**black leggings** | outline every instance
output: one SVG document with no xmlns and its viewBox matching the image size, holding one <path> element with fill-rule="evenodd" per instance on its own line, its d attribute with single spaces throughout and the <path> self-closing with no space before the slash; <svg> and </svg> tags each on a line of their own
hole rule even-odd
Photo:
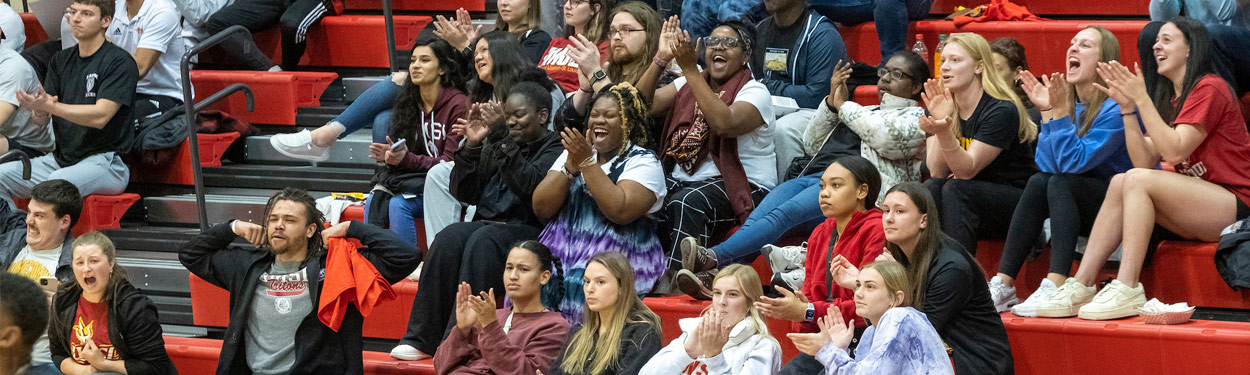
<svg viewBox="0 0 1250 375">
<path fill-rule="evenodd" d="M 242 25 L 254 34 L 278 23 L 281 30 L 282 59 L 281 66 L 284 70 L 295 70 L 305 51 L 305 36 L 309 28 L 318 22 L 326 15 L 332 15 L 336 10 L 325 1 L 321 0 L 248 0 L 235 2 L 219 11 L 209 18 L 206 24 L 207 31 L 211 34 L 216 34 L 233 25 Z M 265 53 L 258 48 L 253 40 L 244 36 L 236 34 L 221 43 L 220 50 L 228 56 L 232 63 L 240 64 L 251 70 L 267 70 L 274 64 Z"/>
<path fill-rule="evenodd" d="M 1046 217 L 1051 219 L 1050 264 L 1049 272 L 1066 276 L 1070 274 L 1078 236 L 1089 233 L 1105 197 L 1109 183 L 1108 179 L 1072 174 L 1054 174 L 1042 172 L 1032 176 L 1025 188 L 1013 215 L 1000 262 L 998 272 L 1015 278 L 1038 240 Z"/>
<path fill-rule="evenodd" d="M 940 215 L 941 231 L 954 240 L 971 254 L 975 256 L 978 235 L 994 238 L 1001 238 L 1006 235 L 1010 221 L 1023 190 L 1013 186 L 977 180 L 930 178 L 925 183 L 935 199 Z"/>
</svg>

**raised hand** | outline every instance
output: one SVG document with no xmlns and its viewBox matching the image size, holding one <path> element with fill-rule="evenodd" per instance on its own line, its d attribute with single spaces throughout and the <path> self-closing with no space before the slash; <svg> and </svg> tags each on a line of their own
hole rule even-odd
<svg viewBox="0 0 1250 375">
<path fill-rule="evenodd" d="M 818 324 L 821 328 L 821 332 L 828 336 L 832 343 L 841 349 L 846 350 L 854 335 L 853 329 L 848 326 L 839 309 L 832 305 L 828 309 L 826 315 L 818 320 Z"/>
<path fill-rule="evenodd" d="M 942 132 L 950 132 L 950 124 L 947 118 L 938 118 L 935 116 L 929 116 L 921 115 L 919 118 L 919 126 L 921 130 L 929 134 L 942 134 Z"/>
<path fill-rule="evenodd" d="M 261 247 L 267 242 L 265 236 L 265 229 L 263 226 L 256 224 L 239 220 L 237 220 L 231 225 L 235 234 L 243 238 L 256 247 Z"/>
<path fill-rule="evenodd" d="M 469 303 L 469 299 L 473 298 L 469 284 L 463 282 L 458 285 L 455 302 L 455 307 L 456 327 L 461 330 L 466 332 L 471 330 L 474 324 L 478 323 L 478 316 L 475 309 Z"/>
<path fill-rule="evenodd" d="M 697 60 L 698 62 L 697 52 L 702 45 L 701 40 L 696 40 L 692 42 L 691 37 L 688 32 L 682 31 L 676 36 L 672 46 L 672 55 L 683 72 L 690 72 L 682 74 L 698 74 Z"/>
<path fill-rule="evenodd" d="M 701 321 L 698 338 L 705 357 L 714 357 L 720 354 L 725 344 L 728 342 L 730 331 L 737 322 L 726 322 L 721 311 L 717 308 L 713 308 L 707 316 Z"/>
<path fill-rule="evenodd" d="M 829 268 L 831 274 L 836 284 L 844 288 L 853 290 L 857 287 L 857 283 L 859 274 L 859 269 L 840 254 L 830 261 Z"/>
<path fill-rule="evenodd" d="M 1094 84 L 1098 89 L 1106 94 L 1121 107 L 1121 111 L 1125 111 L 1129 108 L 1135 108 L 1135 103 L 1132 96 L 1121 90 L 1121 85 L 1113 84 L 1120 76 L 1113 70 L 1109 64 L 1100 62 L 1097 71 L 1107 85 Z"/>
<path fill-rule="evenodd" d="M 496 299 L 492 288 L 487 291 L 480 292 L 480 296 L 472 296 L 468 299 L 468 303 L 472 306 L 477 316 L 477 321 L 480 326 L 485 326 L 496 321 Z"/>
<path fill-rule="evenodd" d="M 569 38 L 571 42 L 571 49 L 569 53 L 570 58 L 578 64 L 579 73 L 588 76 L 597 70 L 603 69 L 601 63 L 601 56 L 597 46 L 583 35 L 579 35 Z"/>
<path fill-rule="evenodd" d="M 806 296 L 801 292 L 795 293 L 775 285 L 774 288 L 783 296 L 778 298 L 762 297 L 760 302 L 756 302 L 755 306 L 760 309 L 764 315 L 771 318 L 799 322 L 806 321 L 806 310 L 809 302 Z"/>
<path fill-rule="evenodd" d="M 673 47 L 677 35 L 681 32 L 680 27 L 680 19 L 675 15 L 664 22 L 661 29 L 659 43 L 656 57 L 664 61 L 670 61 L 673 57 Z"/>
<path fill-rule="evenodd" d="M 788 333 L 787 335 L 792 341 L 795 347 L 801 352 L 815 357 L 819 351 L 832 340 L 824 332 L 816 332 L 814 333 Z"/>
<path fill-rule="evenodd" d="M 1039 82 L 1038 78 L 1033 75 L 1029 70 L 1023 70 L 1018 73 L 1018 79 L 1028 100 L 1033 103 L 1036 108 L 1052 108 L 1051 103 L 1051 99 L 1049 95 L 1050 82 L 1047 76 L 1043 75 L 1042 81 Z"/>
<path fill-rule="evenodd" d="M 923 84 L 925 89 L 922 94 L 922 98 L 931 116 L 937 119 L 945 119 L 951 116 L 955 113 L 954 101 L 951 93 L 940 80 L 930 79 Z"/>
<path fill-rule="evenodd" d="M 838 108 L 849 99 L 850 94 L 846 82 L 849 78 L 852 72 L 851 63 L 839 60 L 832 74 L 830 84 L 830 92 L 827 103 L 834 109 Z"/>
</svg>

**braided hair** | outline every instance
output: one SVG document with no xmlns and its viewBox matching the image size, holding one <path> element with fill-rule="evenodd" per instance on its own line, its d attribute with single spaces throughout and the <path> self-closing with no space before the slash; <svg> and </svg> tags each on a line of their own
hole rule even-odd
<svg viewBox="0 0 1250 375">
<path fill-rule="evenodd" d="M 593 99 L 592 104 L 603 98 L 611 98 L 617 101 L 622 119 L 621 125 L 626 143 L 618 151 L 618 156 L 627 154 L 632 146 L 648 147 L 650 140 L 647 134 L 648 130 L 652 128 L 654 120 L 649 114 L 649 108 L 646 102 L 635 87 L 626 81 L 612 86 L 606 87 L 598 92 Z M 589 116 L 587 116 L 587 123 L 585 128 L 589 129 Z"/>
</svg>

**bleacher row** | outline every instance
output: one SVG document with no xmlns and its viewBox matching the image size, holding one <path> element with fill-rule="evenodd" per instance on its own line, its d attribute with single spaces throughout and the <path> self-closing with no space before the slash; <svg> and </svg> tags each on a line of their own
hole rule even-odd
<svg viewBox="0 0 1250 375">
<path fill-rule="evenodd" d="M 1174 326 L 1145 325 L 1137 318 L 1105 322 L 1070 319 L 1021 318 L 1007 313 L 1001 316 L 1007 328 L 1018 374 L 1051 373 L 1235 374 L 1247 372 L 1237 356 L 1250 350 L 1250 323 L 1201 320 Z M 1145 1 L 1076 3 L 1066 0 L 1015 0 L 1040 15 L 1065 19 L 1047 22 L 996 22 L 976 23 L 957 29 L 951 21 L 933 20 L 913 22 L 911 34 L 922 34 L 929 47 L 936 44 L 938 34 L 972 31 L 991 39 L 1003 36 L 1016 37 L 1026 48 L 1035 74 L 1062 70 L 1061 56 L 1073 34 L 1091 23 L 1107 27 L 1119 38 L 1125 62 L 1136 62 L 1137 35 L 1148 13 Z M 321 95 L 340 74 L 314 71 L 280 72 L 192 71 L 192 81 L 199 92 L 211 93 L 234 83 L 247 83 L 255 94 L 257 111 L 247 114 L 242 97 L 235 96 L 214 106 L 252 123 L 294 126 L 300 109 L 320 106 Z M 1167 302 L 1183 302 L 1207 308 L 1250 309 L 1250 292 L 1232 292 L 1218 276 L 1213 265 L 1214 243 L 1166 242 L 1160 244 L 1151 264 L 1143 270 L 1142 281 L 1149 295 Z M 331 16 L 309 32 L 307 53 L 301 65 L 316 68 L 386 68 L 386 45 L 380 0 L 345 0 L 349 12 L 374 14 Z M 394 286 L 401 298 L 380 305 L 364 324 L 365 337 L 394 340 L 403 334 L 418 284 L 408 280 Z M 221 344 L 219 339 L 166 336 L 166 347 L 181 374 L 213 374 Z M 122 214 L 140 198 L 136 193 L 117 196 L 90 196 L 84 203 L 83 220 L 72 230 L 77 234 L 96 229 L 119 228 Z M 192 275 L 190 279 L 191 313 L 195 326 L 224 327 L 228 322 L 228 295 Z M 679 318 L 697 316 L 707 304 L 684 296 L 648 297 L 643 301 L 662 317 L 665 343 L 677 336 Z M 190 148 L 184 144 L 172 162 L 132 173 L 134 182 L 162 185 L 191 185 Z M 879 63 L 876 28 L 870 23 L 839 28 L 851 58 L 871 64 Z M 385 352 L 364 352 L 366 374 L 434 374 L 431 361 L 405 362 L 392 359 Z M 414 12 L 443 12 L 462 7 L 477 13 L 486 10 L 483 0 L 395 0 L 394 10 Z M 199 136 L 202 166 L 220 166 L 222 154 L 238 133 Z M 431 18 L 427 16 L 395 16 L 397 48 L 408 49 Z M 1021 296 L 1031 294 L 1047 271 L 1046 251 L 1037 260 L 1027 263 L 1018 278 Z M 1002 243 L 987 241 L 980 243 L 977 259 L 989 276 L 995 272 Z M 794 329 L 788 322 L 770 321 L 770 331 L 781 343 L 786 360 L 797 353 L 784 334 Z M 47 39 L 47 35 L 32 15 L 24 13 L 29 46 Z M 980 0 L 936 0 L 931 13 L 943 16 L 956 6 L 976 6 Z M 256 34 L 257 44 L 277 58 L 278 34 L 273 30 Z M 877 96 L 873 85 L 858 87 L 853 98 L 863 104 L 876 104 Z M 790 233 L 779 244 L 797 245 L 806 239 L 803 233 Z M 765 282 L 771 278 L 762 258 L 753 264 Z M 343 213 L 343 219 L 362 218 L 364 211 L 356 206 Z M 1250 96 L 1242 97 L 1243 111 L 1250 116 Z M 1114 275 L 1114 270 L 1106 269 L 1101 279 Z M 420 221 L 417 233 L 424 235 Z"/>
</svg>

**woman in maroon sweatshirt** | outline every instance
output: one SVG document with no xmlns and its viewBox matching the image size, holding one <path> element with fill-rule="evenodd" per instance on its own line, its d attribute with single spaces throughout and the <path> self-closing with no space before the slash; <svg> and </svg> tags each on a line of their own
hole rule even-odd
<svg viewBox="0 0 1250 375">
<path fill-rule="evenodd" d="M 799 326 L 799 332 L 819 332 L 815 319 L 824 316 L 829 306 L 835 306 L 858 327 L 865 327 L 865 322 L 855 314 L 854 290 L 839 285 L 831 272 L 831 264 L 836 266 L 845 262 L 858 267 L 872 262 L 882 253 L 885 243 L 880 210 L 876 208 L 881 182 L 880 173 L 871 162 L 861 156 L 846 156 L 838 159 L 827 168 L 821 178 L 819 204 L 826 221 L 817 226 L 807 241 L 807 254 L 804 262 L 805 275 L 800 292 L 796 293 L 777 287 L 783 297 L 777 298 L 764 297 L 757 304 L 768 318 L 792 321 Z M 786 367 L 797 366 L 802 369 L 823 367 L 813 356 L 799 353 Z"/>
<path fill-rule="evenodd" d="M 385 144 L 374 141 L 370 146 L 370 157 L 385 164 L 378 167 L 371 182 L 375 186 L 366 205 L 369 223 L 385 227 L 389 224 L 390 229 L 408 243 L 416 245 L 417 241 L 414 218 L 422 214 L 422 194 L 424 189 L 426 172 L 441 161 L 450 161 L 454 152 L 458 149 L 461 136 L 450 132 L 450 127 L 467 112 L 469 98 L 464 94 L 467 70 L 457 59 L 459 53 L 445 41 L 436 38 L 419 41 L 413 49 L 408 72 L 409 79 L 404 83 L 398 96 Z"/>
<path fill-rule="evenodd" d="M 495 310 L 494 289 L 473 297 L 469 284 L 461 283 L 456 298 L 456 325 L 447 338 L 438 348 L 434 357 L 436 374 L 503 374 L 534 375 L 535 371 L 548 369 L 559 353 L 570 328 L 559 312 L 544 307 L 557 305 L 561 299 L 562 283 L 553 282 L 553 272 L 559 272 L 558 259 L 553 256 L 551 250 L 537 241 L 530 240 L 519 243 L 509 252 L 503 277 L 507 294 L 513 305 Z"/>
</svg>

